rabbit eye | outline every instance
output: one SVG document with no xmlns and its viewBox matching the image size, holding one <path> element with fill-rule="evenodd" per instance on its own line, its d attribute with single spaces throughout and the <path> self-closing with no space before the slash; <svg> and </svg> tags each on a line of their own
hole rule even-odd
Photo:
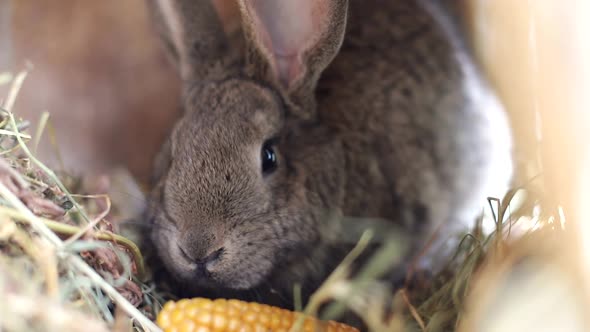
<svg viewBox="0 0 590 332">
<path fill-rule="evenodd" d="M 262 171 L 264 174 L 268 174 L 272 172 L 276 169 L 277 165 L 277 157 L 275 152 L 271 144 L 267 142 L 263 146 L 261 151 Z"/>
</svg>

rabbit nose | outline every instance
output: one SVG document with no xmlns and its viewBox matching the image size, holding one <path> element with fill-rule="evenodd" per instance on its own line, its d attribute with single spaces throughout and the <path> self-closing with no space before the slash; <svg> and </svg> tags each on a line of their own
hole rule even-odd
<svg viewBox="0 0 590 332">
<path fill-rule="evenodd" d="M 207 270 L 213 266 L 214 264 L 218 262 L 224 251 L 224 247 L 214 251 L 203 257 L 200 257 L 187 253 L 185 249 L 179 246 L 180 251 L 184 257 L 186 259 L 196 264 L 198 268 L 203 270 Z"/>
</svg>

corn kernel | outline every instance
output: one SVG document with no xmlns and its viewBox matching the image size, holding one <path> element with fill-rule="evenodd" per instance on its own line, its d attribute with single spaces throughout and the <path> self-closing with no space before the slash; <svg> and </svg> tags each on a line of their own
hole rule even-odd
<svg viewBox="0 0 590 332">
<path fill-rule="evenodd" d="M 190 332 L 195 331 L 197 323 L 189 319 L 186 319 L 176 326 L 178 326 L 178 331 L 181 332 Z"/>
<path fill-rule="evenodd" d="M 229 317 L 239 316 L 242 312 L 243 311 L 234 306 L 228 305 L 226 309 L 225 314 L 226 315 Z"/>
<path fill-rule="evenodd" d="M 271 317 L 269 314 L 261 313 L 258 316 L 258 318 L 257 323 L 267 327 L 270 326 Z"/>
<path fill-rule="evenodd" d="M 250 303 L 249 308 L 249 310 L 254 312 L 258 313 L 262 311 L 262 305 L 258 303 L 252 302 L 254 303 Z"/>
<path fill-rule="evenodd" d="M 311 320 L 312 319 L 306 319 L 303 326 L 303 331 L 306 332 L 314 332 L 316 328 L 316 322 Z"/>
<path fill-rule="evenodd" d="M 229 299 L 231 300 L 228 300 L 228 304 L 233 306 L 237 308 L 237 309 L 241 311 L 246 309 L 247 307 L 247 303 L 245 302 L 233 299 Z"/>
<path fill-rule="evenodd" d="M 166 303 L 165 304 L 162 309 L 162 311 L 169 312 L 175 309 L 176 307 L 176 302 L 170 301 Z"/>
<path fill-rule="evenodd" d="M 171 325 L 172 325 L 170 321 L 170 316 L 168 311 L 161 313 L 157 318 L 157 323 L 161 328 L 165 329 Z"/>
<path fill-rule="evenodd" d="M 170 315 L 170 321 L 172 325 L 176 325 L 183 321 L 184 317 L 184 311 L 180 308 L 176 308 Z"/>
<path fill-rule="evenodd" d="M 208 326 L 212 323 L 213 317 L 211 312 L 207 311 L 201 311 L 197 313 L 198 314 L 194 317 L 194 321 L 198 323 L 201 326 Z"/>
<path fill-rule="evenodd" d="M 235 317 L 231 317 L 228 322 L 226 330 L 228 332 L 233 332 L 238 331 L 241 325 L 243 325 L 243 324 L 239 318 Z"/>
<path fill-rule="evenodd" d="M 269 323 L 269 328 L 273 330 L 273 331 L 279 328 L 281 323 L 281 319 L 279 314 L 276 314 L 273 310 L 273 313 L 271 314 L 270 325 Z"/>
<path fill-rule="evenodd" d="M 196 298 L 195 300 L 194 298 L 195 305 L 202 309 L 207 310 L 211 309 L 213 307 L 213 303 L 211 300 L 203 298 Z"/>
<path fill-rule="evenodd" d="M 213 311 L 222 313 L 226 311 L 228 306 L 227 301 L 228 300 L 222 299 L 217 299 L 213 301 Z"/>
<path fill-rule="evenodd" d="M 182 299 L 176 303 L 176 306 L 181 309 L 183 309 L 188 305 L 190 304 L 190 300 L 186 299 Z"/>
<path fill-rule="evenodd" d="M 197 305 L 193 304 L 189 304 L 191 305 L 187 305 L 184 310 L 185 314 L 186 317 L 190 318 L 194 318 L 199 313 L 200 309 Z"/>
<path fill-rule="evenodd" d="M 258 313 L 255 311 L 246 311 L 242 316 L 242 320 L 247 323 L 251 324 L 256 322 L 258 318 Z"/>
<path fill-rule="evenodd" d="M 253 331 L 256 332 L 267 332 L 267 328 L 263 325 L 260 323 L 255 323 L 253 327 Z"/>
<path fill-rule="evenodd" d="M 272 307 L 268 305 L 262 304 L 261 307 L 261 312 L 267 314 L 273 313 L 272 312 Z"/>
<path fill-rule="evenodd" d="M 238 330 L 238 332 L 253 332 L 253 331 L 252 327 L 248 324 L 243 324 Z"/>
<path fill-rule="evenodd" d="M 288 311 L 281 311 L 281 327 L 288 329 L 293 325 L 294 321 L 292 315 L 288 315 Z"/>
<path fill-rule="evenodd" d="M 232 299 L 228 300 L 222 299 L 212 300 L 201 298 L 187 299 L 176 302 L 169 302 L 165 304 L 157 318 L 158 325 L 166 332 L 287 332 L 302 314 L 258 303 L 249 303 Z M 323 322 L 311 317 L 305 317 L 302 327 L 302 332 L 358 332 L 358 330 L 350 326 L 332 321 Z"/>
<path fill-rule="evenodd" d="M 228 317 L 227 317 L 221 312 L 217 312 L 213 315 L 212 320 L 212 328 L 216 331 L 225 331 L 226 328 L 228 324 Z"/>
</svg>

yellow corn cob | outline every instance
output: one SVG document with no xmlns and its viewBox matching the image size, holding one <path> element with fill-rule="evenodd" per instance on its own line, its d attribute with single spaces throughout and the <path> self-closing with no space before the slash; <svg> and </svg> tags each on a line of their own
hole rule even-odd
<svg viewBox="0 0 590 332">
<path fill-rule="evenodd" d="M 166 332 L 234 332 L 287 332 L 294 324 L 297 319 L 302 314 L 280 308 L 252 302 L 250 303 L 237 300 L 195 298 L 193 299 L 184 299 L 177 302 L 167 302 L 157 317 L 157 324 Z M 358 332 L 357 328 L 333 321 L 321 321 L 309 316 L 305 320 L 300 331 L 307 332 Z"/>
</svg>

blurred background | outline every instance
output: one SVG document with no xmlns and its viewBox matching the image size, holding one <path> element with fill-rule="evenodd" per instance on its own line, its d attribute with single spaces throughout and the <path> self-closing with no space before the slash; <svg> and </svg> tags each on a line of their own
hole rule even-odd
<svg viewBox="0 0 590 332">
<path fill-rule="evenodd" d="M 59 155 L 68 171 L 79 173 L 103 173 L 115 166 L 125 166 L 142 182 L 148 177 L 154 155 L 179 111 L 179 97 L 178 81 L 173 70 L 161 50 L 159 41 L 150 27 L 143 0 L 112 0 L 90 1 L 62 0 L 56 1 L 0 0 L 0 71 L 16 72 L 32 66 L 15 106 L 15 113 L 36 124 L 42 112 L 48 111 L 56 142 L 45 139 L 40 147 L 40 157 L 52 166 L 60 168 Z"/>
</svg>

